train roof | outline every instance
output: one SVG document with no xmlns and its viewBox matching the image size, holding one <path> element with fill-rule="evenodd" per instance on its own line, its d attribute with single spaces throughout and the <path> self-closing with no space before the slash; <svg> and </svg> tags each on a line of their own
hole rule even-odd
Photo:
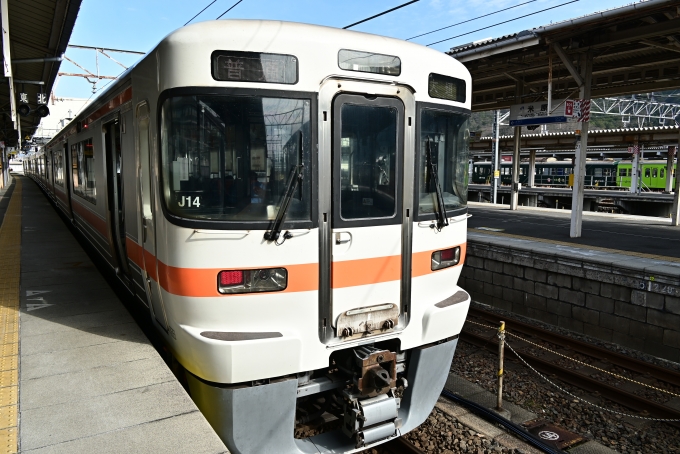
<svg viewBox="0 0 680 454">
<path fill-rule="evenodd" d="M 303 91 L 318 91 L 321 82 L 330 75 L 339 75 L 345 77 L 378 80 L 393 83 L 403 83 L 414 88 L 417 100 L 449 104 L 470 109 L 471 77 L 465 66 L 442 52 L 411 42 L 372 34 L 317 25 L 280 21 L 256 20 L 221 20 L 196 23 L 179 29 L 166 36 L 157 47 L 162 52 L 161 65 L 169 71 L 161 71 L 161 85 L 165 88 L 192 85 L 221 86 L 232 86 Z M 216 50 L 275 53 L 293 55 L 299 60 L 299 81 L 293 85 L 234 82 L 221 82 L 213 80 L 210 70 L 212 53 Z M 401 73 L 397 76 L 352 71 L 340 69 L 338 63 L 338 52 L 343 49 L 397 56 L 401 61 Z M 466 81 L 466 103 L 458 103 L 430 98 L 428 92 L 428 77 L 430 73 L 437 73 L 456 77 Z M 173 58 L 173 64 L 163 65 L 163 56 Z"/>
<path fill-rule="evenodd" d="M 177 87 L 222 87 L 309 92 L 316 92 L 327 77 L 349 78 L 406 85 L 412 88 L 418 101 L 454 106 L 470 111 L 472 85 L 469 71 L 463 64 L 443 53 L 415 43 L 372 34 L 317 25 L 280 21 L 258 20 L 220 20 L 195 23 L 175 30 L 162 39 L 158 44 L 107 88 L 59 133 L 57 137 L 107 102 L 136 77 L 155 80 L 159 92 Z M 283 54 L 296 56 L 298 63 L 298 80 L 295 84 L 219 81 L 212 77 L 212 53 L 216 50 Z M 338 52 L 343 49 L 395 56 L 401 60 L 401 71 L 398 76 L 343 70 L 338 65 Z M 428 83 L 430 72 L 454 77 L 466 81 L 466 97 L 463 103 L 429 97 Z M 159 68 L 154 75 L 143 74 L 145 63 L 157 64 Z"/>
</svg>

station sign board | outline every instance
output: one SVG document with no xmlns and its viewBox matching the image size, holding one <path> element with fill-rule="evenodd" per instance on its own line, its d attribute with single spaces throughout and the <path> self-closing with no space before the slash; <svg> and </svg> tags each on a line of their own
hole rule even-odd
<svg viewBox="0 0 680 454">
<path fill-rule="evenodd" d="M 547 101 L 541 101 L 512 105 L 510 109 L 509 122 L 510 126 L 525 126 L 585 121 L 589 121 L 590 109 L 590 100 L 553 100 L 552 105 L 552 109 L 549 113 Z"/>
</svg>

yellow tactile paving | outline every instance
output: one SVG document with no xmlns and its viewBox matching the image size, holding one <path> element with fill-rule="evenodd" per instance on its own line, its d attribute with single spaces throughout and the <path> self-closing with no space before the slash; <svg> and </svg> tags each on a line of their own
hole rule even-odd
<svg viewBox="0 0 680 454">
<path fill-rule="evenodd" d="M 472 228 L 468 229 L 475 233 L 525 240 L 566 246 L 604 252 L 610 253 L 614 253 L 643 258 L 672 262 L 676 262 L 680 263 L 680 258 L 649 254 L 635 252 L 601 247 L 554 240 L 538 238 L 526 236 L 483 230 L 479 230 Z"/>
<path fill-rule="evenodd" d="M 20 292 L 19 284 L 20 278 L 21 224 L 21 211 L 22 183 L 18 178 L 0 230 L 0 289 L 0 453 L 16 453 L 18 449 L 18 429 L 17 425 L 18 415 L 18 386 L 19 316 Z"/>
</svg>

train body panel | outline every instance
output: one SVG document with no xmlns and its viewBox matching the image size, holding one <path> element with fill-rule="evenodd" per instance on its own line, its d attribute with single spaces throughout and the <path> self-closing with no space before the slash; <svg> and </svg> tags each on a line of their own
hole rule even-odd
<svg viewBox="0 0 680 454">
<path fill-rule="evenodd" d="M 189 377 L 191 395 L 230 448 L 238 452 L 289 452 L 270 439 L 253 449 L 235 424 L 223 424 L 239 398 L 249 399 L 264 431 L 277 432 L 291 446 L 312 446 L 308 441 L 293 442 L 290 427 L 265 428 L 269 406 L 258 408 L 256 401 L 282 383 L 296 383 L 283 411 L 289 418 L 309 413 L 320 399 L 351 420 L 342 431 L 323 435 L 332 442 L 314 441 L 316 452 L 347 452 L 381 443 L 417 426 L 427 417 L 447 376 L 450 361 L 470 303 L 469 295 L 456 285 L 465 258 L 467 222 L 467 144 L 471 89 L 470 75 L 462 64 L 436 51 L 394 39 L 309 25 L 266 21 L 223 21 L 195 24 L 171 33 L 82 112 L 39 153 L 26 161 L 27 174 L 38 181 L 144 305 L 170 350 Z M 403 409 L 370 428 L 351 415 L 373 396 L 381 396 L 392 405 L 404 401 Z M 202 397 L 219 395 L 219 404 Z"/>
</svg>

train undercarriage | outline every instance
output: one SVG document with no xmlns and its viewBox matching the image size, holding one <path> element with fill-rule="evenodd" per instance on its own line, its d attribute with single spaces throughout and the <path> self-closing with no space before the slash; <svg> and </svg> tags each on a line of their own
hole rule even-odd
<svg viewBox="0 0 680 454">
<path fill-rule="evenodd" d="M 222 385 L 206 382 L 191 374 L 187 374 L 189 391 L 196 404 L 232 452 L 242 454 L 352 453 L 377 445 L 408 432 L 422 423 L 431 412 L 447 379 L 448 371 L 457 343 L 457 336 L 437 343 L 406 351 L 399 351 L 399 341 L 395 339 L 373 344 L 362 345 L 337 351 L 331 354 L 328 368 L 285 377 L 236 385 Z"/>
</svg>

